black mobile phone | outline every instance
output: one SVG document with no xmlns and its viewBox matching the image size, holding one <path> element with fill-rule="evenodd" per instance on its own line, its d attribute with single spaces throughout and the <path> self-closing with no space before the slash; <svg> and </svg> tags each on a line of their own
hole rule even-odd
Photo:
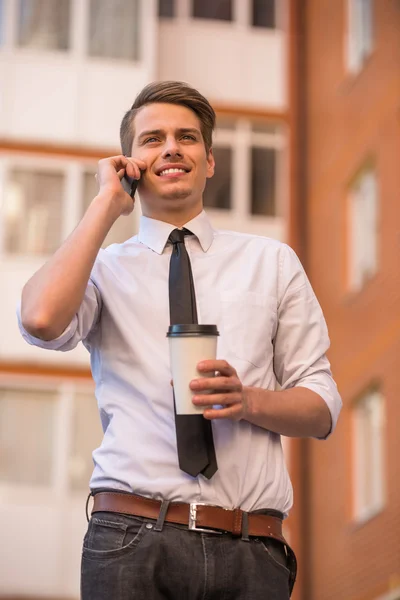
<svg viewBox="0 0 400 600">
<path fill-rule="evenodd" d="M 125 191 L 133 198 L 136 192 L 136 190 L 138 186 L 139 180 L 131 177 L 125 174 L 122 179 L 121 183 Z"/>
</svg>

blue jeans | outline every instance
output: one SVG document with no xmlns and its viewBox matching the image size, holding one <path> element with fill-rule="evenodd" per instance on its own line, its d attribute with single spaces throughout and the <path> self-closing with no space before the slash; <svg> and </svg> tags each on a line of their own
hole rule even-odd
<svg viewBox="0 0 400 600">
<path fill-rule="evenodd" d="M 83 546 L 81 580 L 81 600 L 238 600 L 289 600 L 289 570 L 286 565 L 286 555 L 283 545 L 274 540 L 262 538 L 251 538 L 247 541 L 227 533 L 219 534 L 189 531 L 186 526 L 164 523 L 161 531 L 155 531 L 155 520 L 107 512 L 99 512 L 94 514 L 90 520 Z"/>
</svg>

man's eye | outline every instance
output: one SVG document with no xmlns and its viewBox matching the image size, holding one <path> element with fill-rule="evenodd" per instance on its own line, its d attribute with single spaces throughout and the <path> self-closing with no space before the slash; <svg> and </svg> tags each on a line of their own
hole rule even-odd
<svg viewBox="0 0 400 600">
<path fill-rule="evenodd" d="M 154 137 L 150 137 L 152 138 L 147 138 L 144 143 L 148 143 L 151 142 L 149 143 L 156 141 L 158 141 L 158 138 Z"/>
<path fill-rule="evenodd" d="M 186 135 L 182 136 L 184 140 L 186 138 L 188 139 L 196 141 L 194 140 L 196 140 L 195 136 L 189 134 L 184 134 Z"/>
</svg>

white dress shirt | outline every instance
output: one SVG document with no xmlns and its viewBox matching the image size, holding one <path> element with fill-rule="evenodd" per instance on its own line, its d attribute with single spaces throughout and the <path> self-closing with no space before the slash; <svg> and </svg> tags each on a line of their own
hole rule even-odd
<svg viewBox="0 0 400 600">
<path fill-rule="evenodd" d="M 166 240 L 175 226 L 142 216 L 138 235 L 123 243 L 112 245 L 98 254 L 82 305 L 70 324 L 60 337 L 52 341 L 42 341 L 28 334 L 19 322 L 22 335 L 29 343 L 48 349 L 68 351 L 82 341 L 91 354 L 91 365 L 104 436 L 101 446 L 93 452 L 94 470 L 90 484 L 91 488 L 113 488 L 152 497 L 188 502 L 202 502 L 249 511 L 264 508 L 273 508 L 287 514 L 292 506 L 292 487 L 283 456 L 280 436 L 246 421 L 217 420 L 212 424 L 219 470 L 210 480 L 200 476 L 193 478 L 180 470 L 178 465 L 168 342 L 166 335 L 169 324 L 169 304 L 168 281 L 171 246 Z M 334 429 L 342 403 L 325 354 L 329 346 L 327 327 L 320 307 L 298 258 L 287 245 L 269 238 L 213 229 L 204 211 L 184 226 L 195 234 L 184 239 L 191 261 L 196 294 L 199 323 L 217 324 L 220 333 L 217 357 L 228 361 L 237 371 L 243 385 L 275 390 L 277 382 L 284 390 L 299 385 L 317 392 L 329 406 Z"/>
</svg>

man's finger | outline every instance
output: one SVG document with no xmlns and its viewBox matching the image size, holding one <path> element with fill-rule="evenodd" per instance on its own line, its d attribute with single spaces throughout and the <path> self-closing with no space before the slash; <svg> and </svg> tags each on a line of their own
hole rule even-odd
<svg viewBox="0 0 400 600">
<path fill-rule="evenodd" d="M 209 420 L 224 419 L 230 419 L 239 420 L 241 417 L 241 404 L 236 404 L 227 408 L 219 409 L 206 409 L 203 414 L 203 417 Z"/>
<path fill-rule="evenodd" d="M 236 375 L 236 371 L 227 361 L 223 360 L 206 360 L 200 362 L 197 367 L 200 372 L 215 371 L 219 371 L 223 375 L 227 376 Z"/>
<path fill-rule="evenodd" d="M 240 380 L 236 377 L 230 376 L 232 377 L 224 377 L 202 378 L 195 379 L 190 382 L 190 388 L 193 390 L 215 390 L 240 391 L 242 386 Z"/>
<path fill-rule="evenodd" d="M 223 394 L 201 395 L 193 397 L 193 403 L 197 406 L 203 406 L 220 405 L 225 407 L 228 406 L 239 404 L 242 402 L 241 394 L 237 393 L 227 394 Z"/>
</svg>

